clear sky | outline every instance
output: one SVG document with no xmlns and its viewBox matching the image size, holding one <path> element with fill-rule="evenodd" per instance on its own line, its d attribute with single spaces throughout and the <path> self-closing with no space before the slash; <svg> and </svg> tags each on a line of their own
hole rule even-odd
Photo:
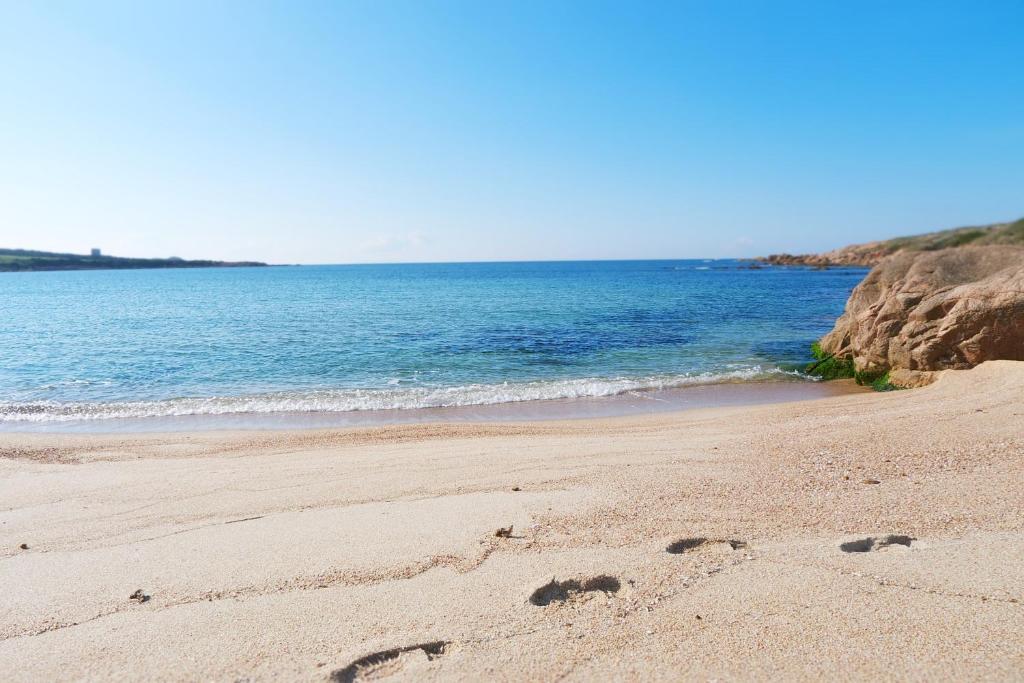
<svg viewBox="0 0 1024 683">
<path fill-rule="evenodd" d="M 95 245 L 117 255 L 325 262 L 713 257 L 813 250 L 938 228 L 1024 217 L 1024 1 L 856 2 L 434 2 L 27 2 L 0 0 L 0 246 L 82 252 Z"/>
</svg>

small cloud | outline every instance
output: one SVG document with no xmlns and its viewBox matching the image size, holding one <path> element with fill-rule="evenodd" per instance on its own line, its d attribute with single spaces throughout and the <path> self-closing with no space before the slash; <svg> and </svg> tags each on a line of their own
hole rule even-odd
<svg viewBox="0 0 1024 683">
<path fill-rule="evenodd" d="M 732 242 L 732 247 L 737 248 L 744 248 L 752 246 L 756 243 L 754 241 L 752 238 L 745 236 L 741 236 L 736 239 Z"/>
<path fill-rule="evenodd" d="M 418 248 L 426 243 L 426 237 L 420 232 L 414 231 L 409 233 L 395 234 L 384 234 L 372 235 L 361 243 L 360 249 L 365 252 L 395 252 Z"/>
</svg>

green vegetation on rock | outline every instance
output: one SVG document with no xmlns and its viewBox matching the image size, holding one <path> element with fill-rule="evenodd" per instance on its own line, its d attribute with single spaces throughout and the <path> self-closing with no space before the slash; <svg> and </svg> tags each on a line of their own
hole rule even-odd
<svg viewBox="0 0 1024 683">
<path fill-rule="evenodd" d="M 891 384 L 890 379 L 890 372 L 886 372 L 880 377 L 869 383 L 873 390 L 881 392 L 894 391 L 904 389 L 902 387 Z"/>
<path fill-rule="evenodd" d="M 804 371 L 808 374 L 818 377 L 824 380 L 845 379 L 852 378 L 860 385 L 869 386 L 876 391 L 889 391 L 901 389 L 889 382 L 889 372 L 885 370 L 874 370 L 856 371 L 852 358 L 843 358 L 824 352 L 817 341 L 811 344 L 811 352 L 816 361 L 807 365 Z"/>
<path fill-rule="evenodd" d="M 880 386 L 888 382 L 888 371 L 876 369 L 872 370 L 855 371 L 854 378 L 857 383 L 862 386 L 870 386 L 877 389 L 876 382 Z"/>
<path fill-rule="evenodd" d="M 839 358 L 822 350 L 818 342 L 814 342 L 811 346 L 811 353 L 816 360 L 805 367 L 805 373 L 829 380 L 855 377 L 853 360 L 849 358 Z"/>
<path fill-rule="evenodd" d="M 930 251 L 966 245 L 1009 244 L 1024 245 L 1024 218 L 1014 222 L 985 226 L 957 228 L 918 235 L 891 239 L 878 244 L 874 247 L 887 255 L 900 250 L 921 251 Z"/>
</svg>

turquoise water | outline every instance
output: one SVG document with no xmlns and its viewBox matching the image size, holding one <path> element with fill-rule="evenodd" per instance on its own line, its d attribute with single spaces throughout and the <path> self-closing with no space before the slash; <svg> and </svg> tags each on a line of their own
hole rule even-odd
<svg viewBox="0 0 1024 683">
<path fill-rule="evenodd" d="M 830 329 L 864 270 L 750 269 L 735 261 L 637 261 L 279 267 L 263 268 L 15 273 L 0 274 L 0 420 L 10 423 L 185 415 L 407 409 L 610 395 L 699 384 L 801 379 L 794 369 L 807 360 L 809 343 Z"/>
</svg>

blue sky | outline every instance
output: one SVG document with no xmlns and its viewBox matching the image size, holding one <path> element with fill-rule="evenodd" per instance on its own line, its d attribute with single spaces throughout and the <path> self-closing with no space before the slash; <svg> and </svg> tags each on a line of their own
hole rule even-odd
<svg viewBox="0 0 1024 683">
<path fill-rule="evenodd" d="M 328 262 L 713 257 L 819 250 L 868 239 L 1024 217 L 1024 6 L 1022 2 L 507 2 L 323 2 L 25 3 L 0 0 L 0 245 L 80 252 L 94 246 L 120 255 L 204 257 L 311 263 Z"/>
</svg>

